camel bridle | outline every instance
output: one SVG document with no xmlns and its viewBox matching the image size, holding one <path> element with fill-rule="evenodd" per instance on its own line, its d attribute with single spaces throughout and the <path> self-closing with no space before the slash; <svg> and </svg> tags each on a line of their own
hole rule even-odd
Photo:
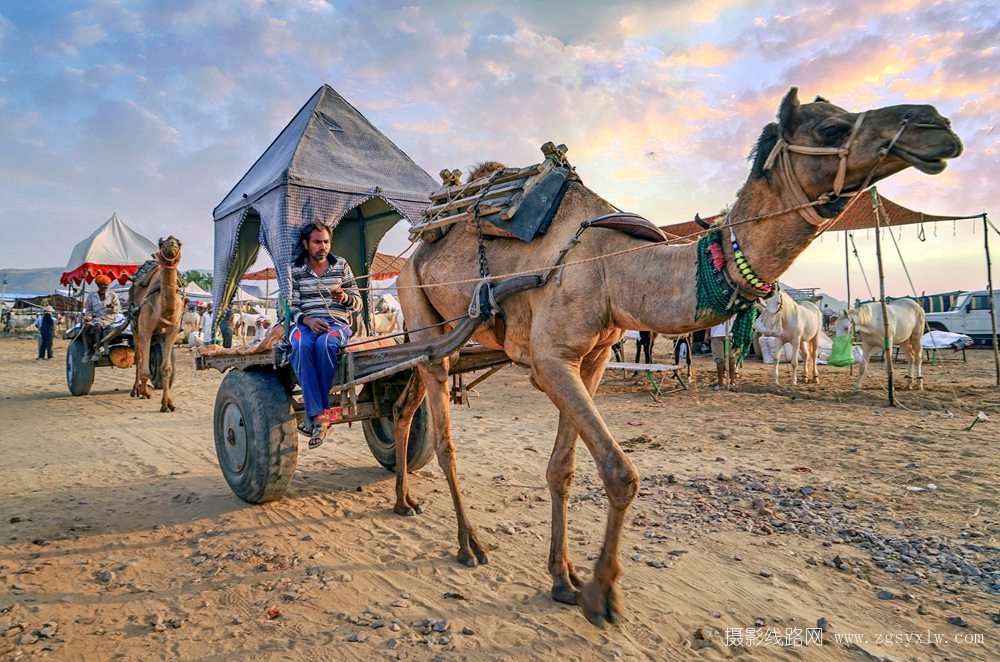
<svg viewBox="0 0 1000 662">
<path fill-rule="evenodd" d="M 179 262 L 180 258 L 180 252 L 175 257 L 171 258 L 166 257 L 162 252 L 158 252 L 158 262 L 161 267 L 168 269 L 172 269 L 176 268 Z"/>
<path fill-rule="evenodd" d="M 848 137 L 840 147 L 821 147 L 791 144 L 787 141 L 782 132 L 767 158 L 763 167 L 765 172 L 773 169 L 774 165 L 780 162 L 779 175 L 786 191 L 790 193 L 800 215 L 810 224 L 817 227 L 819 232 L 835 221 L 836 217 L 826 219 L 815 210 L 816 206 L 827 203 L 846 194 L 843 190 L 846 178 L 847 160 L 868 111 L 859 113 Z M 800 183 L 793 173 L 791 158 L 792 153 L 810 156 L 838 156 L 838 167 L 831 191 L 824 193 L 815 201 L 810 200 Z M 873 166 L 862 185 L 847 194 L 857 194 L 866 189 L 876 169 L 890 152 L 912 119 L 912 114 L 908 113 L 902 119 L 898 130 L 886 145 L 879 150 L 879 159 Z"/>
</svg>

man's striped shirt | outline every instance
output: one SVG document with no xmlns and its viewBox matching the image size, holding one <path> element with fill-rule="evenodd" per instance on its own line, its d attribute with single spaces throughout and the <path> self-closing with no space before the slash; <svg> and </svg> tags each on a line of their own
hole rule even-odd
<svg viewBox="0 0 1000 662">
<path fill-rule="evenodd" d="M 330 254 L 326 271 L 320 275 L 316 275 L 309 266 L 307 256 L 303 255 L 292 264 L 292 292 L 290 307 L 293 322 L 300 323 L 303 316 L 319 317 L 328 317 L 351 324 L 351 313 L 362 310 L 362 299 L 350 267 L 344 258 Z M 348 296 L 343 302 L 335 302 L 329 290 L 340 286 Z"/>
</svg>

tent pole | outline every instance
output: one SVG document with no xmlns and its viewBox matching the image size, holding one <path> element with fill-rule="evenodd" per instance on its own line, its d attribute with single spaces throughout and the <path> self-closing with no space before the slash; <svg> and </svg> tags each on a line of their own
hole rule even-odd
<svg viewBox="0 0 1000 662">
<path fill-rule="evenodd" d="M 845 248 L 845 266 L 846 288 L 846 306 L 849 310 L 851 306 L 850 268 L 849 253 L 849 231 L 845 231 L 845 240 L 844 244 Z M 853 360 L 849 367 L 849 375 L 853 376 Z M 852 358 L 853 356 L 853 346 L 852 348 Z"/>
<path fill-rule="evenodd" d="M 992 273 L 988 234 L 989 228 L 989 222 L 986 212 L 982 214 L 984 229 L 984 240 L 987 270 L 987 288 L 989 297 L 992 329 L 992 343 L 996 374 L 995 381 L 995 386 L 1000 386 L 1000 348 L 998 348 L 997 315 L 996 304 L 992 281 Z"/>
<path fill-rule="evenodd" d="M 893 376 L 893 370 L 892 343 L 889 334 L 889 324 L 885 296 L 884 273 L 881 249 L 880 234 L 881 226 L 879 210 L 879 200 L 876 188 L 872 186 L 871 194 L 873 210 L 876 222 L 876 232 L 875 236 L 876 252 L 879 280 L 879 289 L 880 303 L 883 321 L 883 338 L 884 358 L 886 369 L 888 392 L 888 401 L 890 406 L 895 406 L 895 400 Z"/>
</svg>

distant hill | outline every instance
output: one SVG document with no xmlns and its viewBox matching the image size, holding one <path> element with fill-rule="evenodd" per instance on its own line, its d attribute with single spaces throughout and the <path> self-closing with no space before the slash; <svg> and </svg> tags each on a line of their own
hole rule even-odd
<svg viewBox="0 0 1000 662">
<path fill-rule="evenodd" d="M 59 280 L 63 272 L 63 267 L 51 267 L 49 268 L 25 269 L 0 269 L 0 281 L 6 274 L 7 282 L 6 292 L 15 292 L 25 294 L 44 294 L 51 293 L 60 287 Z"/>
</svg>

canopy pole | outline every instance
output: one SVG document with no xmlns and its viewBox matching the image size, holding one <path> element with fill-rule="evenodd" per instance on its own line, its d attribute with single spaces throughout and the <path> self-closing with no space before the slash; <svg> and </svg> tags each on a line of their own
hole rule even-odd
<svg viewBox="0 0 1000 662">
<path fill-rule="evenodd" d="M 876 233 L 875 237 L 877 265 L 878 269 L 880 303 L 883 321 L 883 338 L 884 358 L 886 369 L 888 392 L 888 401 L 890 406 L 895 406 L 895 400 L 893 376 L 893 359 L 891 350 L 892 346 L 889 330 L 889 325 L 885 295 L 884 273 L 882 257 L 880 236 L 881 224 L 879 210 L 879 201 L 876 189 L 872 186 L 871 191 L 872 205 L 876 223 Z"/>
<path fill-rule="evenodd" d="M 991 260 L 989 245 L 989 222 L 986 212 L 982 214 L 984 229 L 984 242 L 986 258 L 987 272 L 987 289 L 989 297 L 992 329 L 992 343 L 996 374 L 995 379 L 995 385 L 1000 387 L 1000 348 L 998 348 L 997 316 L 996 307 L 996 297 L 993 290 Z"/>
<path fill-rule="evenodd" d="M 845 250 L 845 267 L 846 289 L 846 306 L 849 310 L 851 306 L 851 293 L 850 274 L 849 245 L 850 233 L 848 230 L 845 234 L 845 240 L 844 244 Z M 849 367 L 849 375 L 853 376 L 853 345 L 852 347 L 852 361 Z"/>
</svg>

